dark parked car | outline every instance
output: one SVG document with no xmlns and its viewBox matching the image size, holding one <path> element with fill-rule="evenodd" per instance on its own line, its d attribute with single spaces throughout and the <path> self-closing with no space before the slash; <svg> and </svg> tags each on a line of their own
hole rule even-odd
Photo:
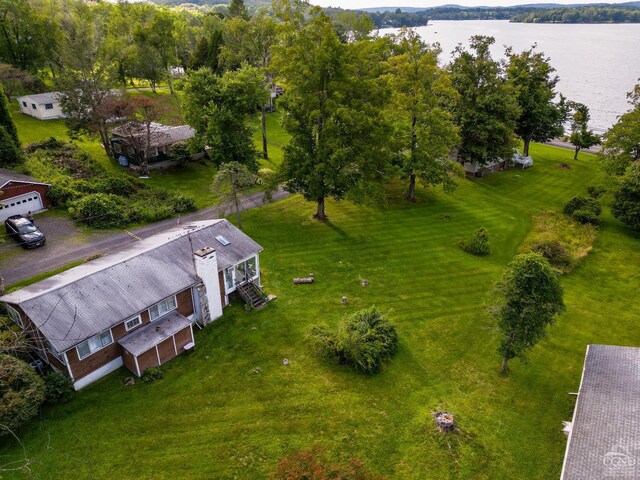
<svg viewBox="0 0 640 480">
<path fill-rule="evenodd" d="M 7 233 L 22 245 L 26 249 L 39 247 L 45 245 L 46 241 L 45 236 L 33 222 L 21 215 L 13 215 L 6 219 L 5 224 Z"/>
</svg>

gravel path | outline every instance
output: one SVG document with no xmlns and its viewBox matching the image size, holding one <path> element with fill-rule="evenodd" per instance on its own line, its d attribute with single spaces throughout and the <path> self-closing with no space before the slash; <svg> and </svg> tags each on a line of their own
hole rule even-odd
<svg viewBox="0 0 640 480">
<path fill-rule="evenodd" d="M 116 233 L 112 231 L 87 234 L 80 231 L 70 219 L 61 216 L 44 214 L 44 216 L 36 216 L 35 221 L 47 237 L 47 244 L 42 248 L 31 250 L 25 250 L 9 237 L 0 247 L 0 274 L 4 279 L 6 285 L 49 271 L 57 269 L 74 262 L 88 259 L 131 244 L 138 241 L 136 237 L 145 238 L 165 230 L 177 224 L 178 219 L 174 218 L 141 227 L 129 232 L 123 231 Z M 229 204 L 222 204 L 179 217 L 180 224 L 191 221 L 221 218 L 233 210 Z M 264 205 L 263 199 L 264 193 L 260 192 L 241 199 L 241 210 L 247 210 Z M 274 201 L 288 197 L 288 193 L 281 189 L 273 194 Z"/>
</svg>

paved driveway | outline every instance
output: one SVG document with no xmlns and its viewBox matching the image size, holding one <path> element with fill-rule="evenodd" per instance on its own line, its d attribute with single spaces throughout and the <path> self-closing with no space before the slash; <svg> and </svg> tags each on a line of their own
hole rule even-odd
<svg viewBox="0 0 640 480">
<path fill-rule="evenodd" d="M 49 271 L 57 269 L 76 261 L 80 261 L 104 254 L 112 250 L 124 247 L 137 241 L 163 231 L 177 224 L 178 219 L 174 218 L 148 225 L 128 232 L 121 230 L 113 230 L 95 233 L 87 233 L 76 227 L 72 221 L 56 213 L 46 212 L 35 217 L 35 221 L 47 237 L 47 243 L 44 247 L 32 250 L 25 250 L 11 238 L 3 237 L 5 241 L 0 247 L 0 274 L 4 279 L 6 285 Z M 223 204 L 186 215 L 180 218 L 181 223 L 190 221 L 220 218 L 233 211 L 229 205 Z M 246 210 L 263 205 L 263 193 L 259 192 L 241 199 L 241 209 Z M 289 195 L 282 189 L 273 194 L 273 201 L 279 200 Z M 4 232 L 0 227 L 0 233 Z"/>
</svg>

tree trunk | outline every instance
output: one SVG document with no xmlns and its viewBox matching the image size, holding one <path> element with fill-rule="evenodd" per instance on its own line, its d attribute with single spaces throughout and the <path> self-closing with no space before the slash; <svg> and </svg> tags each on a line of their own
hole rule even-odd
<svg viewBox="0 0 640 480">
<path fill-rule="evenodd" d="M 315 215 L 314 216 L 317 220 L 324 221 L 326 220 L 325 209 L 325 198 L 324 196 L 317 199 L 317 211 Z"/>
<path fill-rule="evenodd" d="M 576 160 L 577 160 L 579 151 L 580 151 L 580 147 L 576 146 L 575 149 L 575 151 L 573 159 Z"/>
<path fill-rule="evenodd" d="M 262 133 L 263 153 L 263 157 L 264 159 L 268 159 L 268 147 L 267 138 L 266 115 L 266 106 L 262 106 Z"/>
<path fill-rule="evenodd" d="M 168 65 L 167 70 L 168 78 L 167 76 L 168 82 L 168 84 L 171 96 L 172 95 L 176 94 L 173 86 L 173 82 L 171 74 L 171 69 Z"/>
<path fill-rule="evenodd" d="M 409 187 L 407 196 L 407 200 L 411 202 L 415 202 L 416 200 L 415 192 L 416 188 L 416 175 L 412 173 L 409 178 Z"/>
<path fill-rule="evenodd" d="M 525 138 L 524 141 L 523 155 L 526 157 L 529 156 L 529 152 L 530 140 L 529 138 Z"/>
<path fill-rule="evenodd" d="M 504 356 L 503 359 L 501 367 L 501 373 L 506 374 L 508 371 L 508 357 Z"/>
<path fill-rule="evenodd" d="M 108 157 L 113 157 L 113 152 L 111 148 L 111 145 L 109 141 L 109 136 L 108 129 L 106 123 L 101 121 L 98 126 L 98 131 L 106 153 Z"/>
<path fill-rule="evenodd" d="M 238 198 L 236 185 L 236 181 L 232 178 L 231 183 L 232 183 L 231 188 L 232 186 L 232 196 L 234 200 L 235 207 L 238 225 L 239 228 L 242 229 L 242 224 L 241 217 L 239 200 Z"/>
</svg>

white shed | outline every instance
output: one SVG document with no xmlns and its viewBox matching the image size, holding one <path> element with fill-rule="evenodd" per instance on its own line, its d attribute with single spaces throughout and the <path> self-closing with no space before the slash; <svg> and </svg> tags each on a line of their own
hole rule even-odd
<svg viewBox="0 0 640 480">
<path fill-rule="evenodd" d="M 22 113 L 43 120 L 64 118 L 59 99 L 60 92 L 48 92 L 50 93 L 45 93 L 21 96 L 17 98 Z"/>
</svg>

